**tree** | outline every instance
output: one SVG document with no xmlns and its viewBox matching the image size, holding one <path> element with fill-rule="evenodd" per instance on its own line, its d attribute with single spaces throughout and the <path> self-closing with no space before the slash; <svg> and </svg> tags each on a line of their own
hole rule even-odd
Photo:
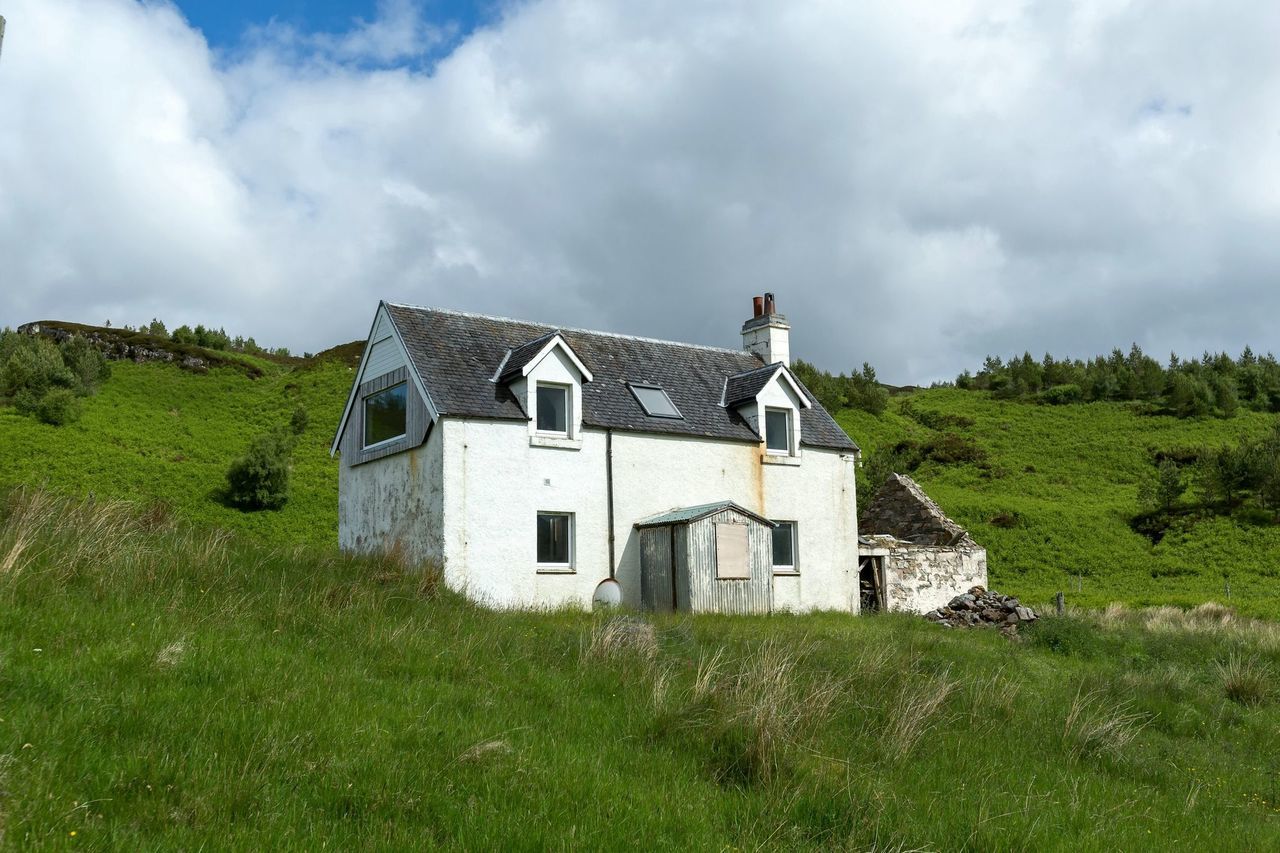
<svg viewBox="0 0 1280 853">
<path fill-rule="evenodd" d="M 1147 510 L 1169 511 L 1174 508 L 1178 501 L 1187 490 L 1187 483 L 1181 467 L 1173 459 L 1165 458 L 1158 465 L 1155 477 L 1143 483 L 1139 491 L 1139 502 Z"/>
<path fill-rule="evenodd" d="M 278 509 L 287 503 L 290 477 L 291 442 L 279 434 L 267 433 L 258 436 L 252 441 L 245 454 L 234 461 L 227 472 L 227 496 L 230 503 L 242 509 Z"/>
</svg>

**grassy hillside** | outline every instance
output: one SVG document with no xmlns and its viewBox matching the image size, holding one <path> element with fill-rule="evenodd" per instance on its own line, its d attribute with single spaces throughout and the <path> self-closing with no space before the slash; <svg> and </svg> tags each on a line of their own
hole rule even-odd
<svg viewBox="0 0 1280 853">
<path fill-rule="evenodd" d="M 1013 850 L 1274 849 L 1280 837 L 1280 714 L 1273 675 L 1280 664 L 1280 626 L 1235 620 L 1217 607 L 1044 620 L 1015 643 L 994 632 L 946 631 L 911 617 L 668 618 L 636 623 L 581 613 L 493 613 L 470 606 L 391 562 L 347 558 L 326 547 L 274 547 L 119 504 L 60 501 L 22 491 L 0 504 L 0 844 L 10 849 L 378 849 L 467 848 Z"/>
<path fill-rule="evenodd" d="M 1169 603 L 1187 605 L 1223 598 L 1229 578 L 1232 605 L 1246 612 L 1280 619 L 1280 526 L 1242 519 L 1216 518 L 1167 536 L 1157 545 L 1131 530 L 1127 522 L 1136 513 L 1138 484 L 1152 473 L 1151 451 L 1229 444 L 1246 435 L 1260 436 L 1272 427 L 1275 416 L 1242 411 L 1234 419 L 1181 419 L 1136 414 L 1130 404 L 1105 403 L 1053 406 L 998 401 L 982 393 L 937 388 L 895 399 L 880 417 L 847 409 L 837 418 L 870 456 L 906 438 L 923 439 L 948 431 L 969 438 L 987 455 L 982 462 L 946 465 L 927 461 L 914 475 L 929 493 L 988 549 L 993 586 L 1035 601 L 1048 601 L 1058 589 L 1082 606 L 1101 607 L 1114 600 L 1136 605 Z"/>
<path fill-rule="evenodd" d="M 263 360 L 263 375 L 257 379 L 234 367 L 216 367 L 201 376 L 171 364 L 112 362 L 112 376 L 97 395 L 86 400 L 80 421 L 59 427 L 49 426 L 0 406 L 0 446 L 10 450 L 0 455 L 0 484 L 34 484 L 64 493 L 164 503 L 192 521 L 251 532 L 265 540 L 280 543 L 336 544 L 337 464 L 327 453 L 353 377 L 353 371 L 339 359 L 313 360 L 305 369 L 290 369 Z M 306 408 L 311 423 L 295 449 L 290 501 L 282 510 L 244 513 L 216 500 L 230 462 L 243 451 L 254 434 L 286 424 L 298 405 Z"/>
<path fill-rule="evenodd" d="M 1151 472 L 1151 450 L 1220 445 L 1269 430 L 1273 417 L 1244 411 L 1231 419 L 1187 419 L 1141 415 L 1122 402 L 1050 406 L 998 401 L 983 393 L 937 389 L 896 397 L 880 417 L 845 409 L 837 418 L 870 457 L 905 439 L 924 440 L 950 431 L 972 440 L 986 456 L 982 462 L 944 465 L 928 461 L 912 475 L 989 550 L 993 586 L 1035 602 L 1046 602 L 1060 589 L 1081 606 L 1102 607 L 1109 603 L 1190 605 L 1224 598 L 1229 577 L 1232 605 L 1249 614 L 1280 618 L 1280 527 L 1227 517 L 1206 521 L 1154 544 L 1127 526 L 1136 506 L 1138 483 Z M 250 533 L 277 545 L 335 543 L 337 462 L 328 457 L 328 445 L 351 382 L 350 359 L 325 358 L 294 366 L 263 361 L 261 379 L 227 366 L 200 376 L 169 365 L 114 362 L 114 374 L 97 396 L 87 399 L 82 420 L 63 427 L 47 426 L 0 406 L 0 445 L 15 451 L 0 454 L 0 485 L 36 484 L 64 493 L 162 502 L 189 520 Z M 311 422 L 295 453 L 291 501 L 281 510 L 246 513 L 222 505 L 214 498 L 229 464 L 255 433 L 285 423 L 299 404 L 307 408 Z M 864 499 L 871 483 L 859 483 Z"/>
</svg>

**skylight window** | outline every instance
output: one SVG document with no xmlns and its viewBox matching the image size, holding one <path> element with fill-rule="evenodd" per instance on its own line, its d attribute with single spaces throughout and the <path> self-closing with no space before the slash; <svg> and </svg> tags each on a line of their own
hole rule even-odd
<svg viewBox="0 0 1280 853">
<path fill-rule="evenodd" d="M 628 386 L 646 414 L 652 417 L 679 419 L 684 418 L 665 391 L 659 386 L 628 383 Z"/>
</svg>

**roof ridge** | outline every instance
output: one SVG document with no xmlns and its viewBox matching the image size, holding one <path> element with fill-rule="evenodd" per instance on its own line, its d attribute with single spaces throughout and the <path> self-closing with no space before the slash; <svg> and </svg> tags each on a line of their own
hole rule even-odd
<svg viewBox="0 0 1280 853">
<path fill-rule="evenodd" d="M 459 310 L 417 305 L 390 301 L 386 301 L 387 305 L 414 310 L 432 312 L 455 316 L 526 325 L 540 326 L 555 331 L 580 333 L 703 350 L 750 357 L 753 354 L 746 350 L 740 350 L 693 343 L 575 327 L 557 326 L 542 322 Z"/>
</svg>

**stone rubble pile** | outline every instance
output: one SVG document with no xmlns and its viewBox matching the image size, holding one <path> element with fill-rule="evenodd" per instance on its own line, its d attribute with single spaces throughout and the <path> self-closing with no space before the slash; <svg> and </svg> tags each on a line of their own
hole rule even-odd
<svg viewBox="0 0 1280 853">
<path fill-rule="evenodd" d="M 1039 618 L 1034 609 L 1022 605 L 1018 599 L 988 590 L 981 586 L 974 586 L 965 593 L 954 598 L 945 606 L 926 613 L 925 618 L 945 627 L 996 626 L 1011 628 L 1019 624 L 1030 623 Z"/>
</svg>

